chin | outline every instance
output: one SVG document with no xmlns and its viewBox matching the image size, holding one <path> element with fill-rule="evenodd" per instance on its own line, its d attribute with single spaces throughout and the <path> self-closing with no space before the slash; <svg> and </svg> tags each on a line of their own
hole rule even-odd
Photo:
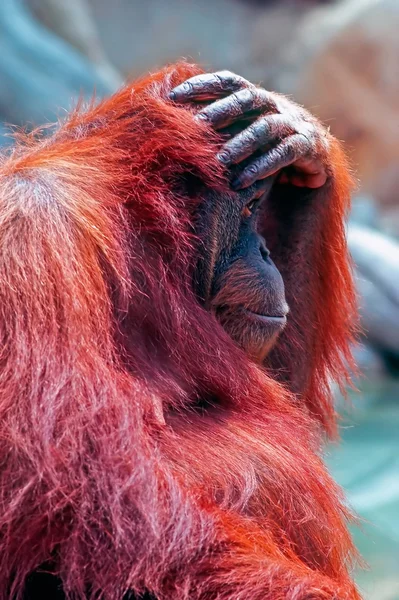
<svg viewBox="0 0 399 600">
<path fill-rule="evenodd" d="M 231 312 L 227 310 L 220 313 L 217 318 L 223 327 L 236 343 L 255 361 L 261 363 L 276 344 L 279 336 L 286 326 L 287 320 L 286 314 L 282 311 L 278 314 L 269 315 L 261 314 L 243 308 L 238 312 Z"/>
</svg>

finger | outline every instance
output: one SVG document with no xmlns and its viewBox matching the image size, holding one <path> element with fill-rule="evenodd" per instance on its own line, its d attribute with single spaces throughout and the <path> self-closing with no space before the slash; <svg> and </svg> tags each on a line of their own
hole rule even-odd
<svg viewBox="0 0 399 600">
<path fill-rule="evenodd" d="M 261 198 L 264 194 L 269 192 L 275 180 L 275 175 L 267 178 L 257 181 L 249 187 L 239 191 L 240 196 L 244 204 L 249 202 L 252 200 Z"/>
<path fill-rule="evenodd" d="M 237 189 L 246 188 L 250 186 L 256 181 L 272 175 L 284 168 L 307 156 L 311 161 L 312 144 L 303 134 L 295 134 L 281 142 L 277 147 L 273 148 L 257 159 L 243 170 L 235 179 L 232 183 L 233 189 Z"/>
<path fill-rule="evenodd" d="M 230 94 L 243 88 L 251 87 L 252 84 L 240 76 L 228 71 L 221 71 L 214 73 L 207 73 L 195 76 L 189 79 L 176 87 L 170 92 L 169 96 L 171 100 L 181 103 L 188 102 L 195 100 L 210 100 L 220 98 Z"/>
<path fill-rule="evenodd" d="M 315 189 L 321 187 L 327 182 L 328 176 L 324 166 L 321 161 L 317 161 L 319 165 L 318 171 L 314 173 L 310 173 L 306 170 L 302 170 L 295 172 L 291 175 L 289 179 L 289 183 L 291 183 L 298 187 L 305 187 Z M 297 168 L 297 163 L 293 163 L 296 170 Z M 313 160 L 311 164 L 313 168 L 315 163 L 314 164 Z"/>
<path fill-rule="evenodd" d="M 303 187 L 315 189 L 323 186 L 326 182 L 328 177 L 322 161 L 316 161 L 319 167 L 318 171 L 315 173 L 308 173 L 304 171 L 298 171 L 294 170 L 290 172 L 283 171 L 279 173 L 279 184 L 292 184 L 297 187 Z M 294 163 L 294 167 L 296 170 L 296 163 Z"/>
<path fill-rule="evenodd" d="M 196 115 L 195 119 L 208 121 L 216 129 L 220 129 L 229 126 L 249 112 L 257 110 L 265 111 L 268 110 L 276 110 L 276 106 L 272 94 L 263 89 L 254 87 L 242 89 L 232 94 L 227 97 L 217 101 L 204 108 Z"/>
<path fill-rule="evenodd" d="M 257 150 L 270 144 L 272 144 L 293 133 L 292 127 L 287 119 L 287 117 L 279 114 L 273 114 L 258 119 L 244 130 L 228 141 L 218 155 L 219 160 L 228 166 L 234 164 L 241 162 Z"/>
</svg>

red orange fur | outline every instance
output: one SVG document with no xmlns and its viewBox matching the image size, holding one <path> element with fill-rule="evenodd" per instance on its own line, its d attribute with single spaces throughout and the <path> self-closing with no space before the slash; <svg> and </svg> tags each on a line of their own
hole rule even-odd
<svg viewBox="0 0 399 600">
<path fill-rule="evenodd" d="M 197 68 L 181 63 L 139 82 L 85 112 L 77 109 L 52 137 L 22 136 L 11 155 L 2 159 L 0 175 L 0 599 L 20 596 L 27 575 L 47 563 L 60 578 L 69 598 L 121 599 L 126 590 L 150 591 L 160 600 L 254 600 L 359 599 L 349 573 L 355 551 L 346 527 L 349 515 L 341 492 L 329 476 L 319 456 L 321 440 L 316 416 L 331 430 L 334 419 L 327 387 L 328 377 L 339 379 L 344 371 L 342 357 L 348 356 L 349 314 L 353 304 L 342 221 L 349 194 L 347 171 L 334 146 L 330 160 L 335 173 L 325 206 L 316 209 L 311 260 L 291 264 L 285 274 L 294 319 L 269 366 L 277 372 L 285 357 L 295 366 L 295 357 L 305 353 L 308 372 L 302 401 L 249 360 L 194 298 L 191 279 L 196 250 L 189 218 L 200 198 L 179 193 L 178 175 L 189 172 L 211 186 L 223 189 L 226 180 L 214 154 L 219 140 L 203 125 L 195 123 L 189 111 L 166 100 L 170 88 L 198 72 Z M 203 413 L 194 408 L 203 397 L 216 399 L 215 408 Z M 294 271 L 303 271 L 307 289 L 296 289 Z M 275 240 L 276 262 L 283 261 L 286 246 Z M 312 233 L 304 223 L 305 240 Z M 309 323 L 307 309 L 315 319 Z"/>
</svg>

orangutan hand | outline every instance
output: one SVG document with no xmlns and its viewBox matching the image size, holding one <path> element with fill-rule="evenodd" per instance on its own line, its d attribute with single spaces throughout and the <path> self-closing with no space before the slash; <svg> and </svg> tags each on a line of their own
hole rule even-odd
<svg viewBox="0 0 399 600">
<path fill-rule="evenodd" d="M 327 160 L 328 150 L 328 132 L 309 112 L 284 96 L 258 87 L 239 76 L 227 71 L 194 76 L 173 89 L 169 97 L 178 103 L 209 102 L 196 114 L 195 119 L 208 121 L 216 130 L 225 130 L 243 121 L 250 124 L 227 140 L 217 157 L 227 166 L 238 165 L 244 161 L 243 168 L 236 170 L 232 185 L 234 189 L 246 188 L 258 181 L 280 172 L 278 179 L 279 183 L 289 183 L 301 187 L 318 188 L 324 185 L 329 175 Z"/>
</svg>

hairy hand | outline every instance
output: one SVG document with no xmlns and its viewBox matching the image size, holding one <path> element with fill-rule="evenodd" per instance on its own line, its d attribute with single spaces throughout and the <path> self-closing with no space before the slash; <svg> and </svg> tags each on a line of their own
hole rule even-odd
<svg viewBox="0 0 399 600">
<path fill-rule="evenodd" d="M 222 71 L 217 73 L 203 74 L 193 77 L 176 87 L 171 93 L 170 98 L 178 103 L 208 102 L 197 114 L 195 118 L 208 121 L 217 131 L 225 131 L 241 122 L 250 124 L 229 139 L 218 155 L 220 161 L 229 166 L 242 164 L 242 168 L 237 170 L 232 184 L 235 189 L 247 188 L 258 181 L 279 173 L 278 181 L 302 187 L 318 188 L 324 185 L 328 177 L 328 167 L 326 159 L 328 152 L 328 134 L 322 125 L 306 110 L 282 95 L 267 91 L 228 71 Z"/>
</svg>

